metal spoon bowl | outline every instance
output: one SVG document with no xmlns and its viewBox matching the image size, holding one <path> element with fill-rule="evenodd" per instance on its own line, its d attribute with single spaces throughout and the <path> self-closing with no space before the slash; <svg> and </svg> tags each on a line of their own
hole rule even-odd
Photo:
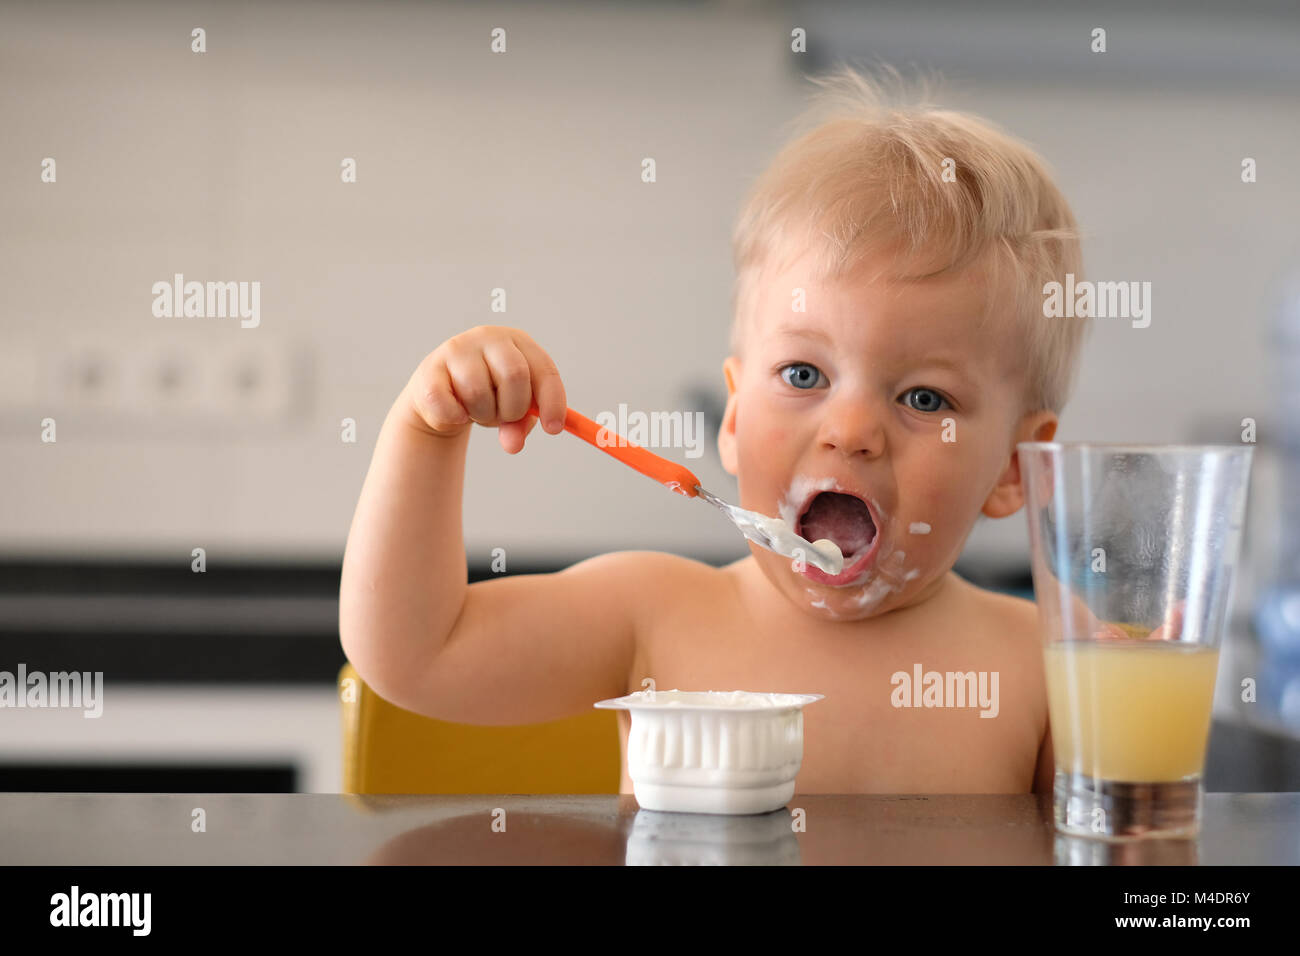
<svg viewBox="0 0 1300 956">
<path fill-rule="evenodd" d="M 785 521 L 741 508 L 725 501 L 696 484 L 695 489 L 699 496 L 720 510 L 747 539 L 772 552 L 793 559 L 802 558 L 830 575 L 839 574 L 843 569 L 843 555 L 835 544 L 827 539 L 814 544 L 799 536 Z"/>
</svg>

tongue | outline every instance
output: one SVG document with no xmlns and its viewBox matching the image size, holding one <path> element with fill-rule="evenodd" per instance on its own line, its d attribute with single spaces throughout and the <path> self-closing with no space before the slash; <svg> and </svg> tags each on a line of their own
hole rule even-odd
<svg viewBox="0 0 1300 956">
<path fill-rule="evenodd" d="M 865 504 L 856 497 L 838 493 L 824 492 L 816 496 L 801 520 L 799 534 L 807 540 L 826 538 L 834 541 L 846 557 L 866 549 L 875 537 L 876 529 Z"/>
</svg>

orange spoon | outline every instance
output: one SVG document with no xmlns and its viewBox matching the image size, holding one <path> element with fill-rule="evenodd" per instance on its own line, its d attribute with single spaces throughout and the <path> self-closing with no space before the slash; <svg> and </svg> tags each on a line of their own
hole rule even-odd
<svg viewBox="0 0 1300 956">
<path fill-rule="evenodd" d="M 569 408 L 565 412 L 564 429 L 637 471 L 661 483 L 673 491 L 688 497 L 696 497 L 700 494 L 699 479 L 689 470 L 630 442 L 621 436 Z M 528 408 L 528 414 L 541 417 L 535 401 Z"/>
<path fill-rule="evenodd" d="M 673 491 L 690 498 L 699 497 L 721 510 L 746 538 L 775 553 L 788 557 L 805 559 L 830 574 L 837 574 L 843 569 L 843 556 L 833 542 L 821 541 L 814 544 L 799 536 L 784 522 L 728 503 L 702 488 L 698 479 L 689 469 L 656 455 L 567 407 L 564 424 L 565 430 Z M 535 401 L 528 408 L 528 414 L 541 417 Z"/>
</svg>

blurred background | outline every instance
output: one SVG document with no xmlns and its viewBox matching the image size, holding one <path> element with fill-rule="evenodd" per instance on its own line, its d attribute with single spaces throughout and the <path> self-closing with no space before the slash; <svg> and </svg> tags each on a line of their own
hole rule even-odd
<svg viewBox="0 0 1300 956">
<path fill-rule="evenodd" d="M 703 411 L 709 429 L 700 459 L 669 449 L 720 494 L 736 487 L 718 463 L 712 432 L 723 400 L 732 274 L 729 235 L 741 200 L 811 92 L 804 77 L 843 61 L 942 74 L 941 102 L 980 114 L 1035 145 L 1054 169 L 1084 228 L 1088 278 L 1152 283 L 1151 326 L 1097 319 L 1060 440 L 1239 443 L 1248 417 L 1258 436 L 1250 519 L 1211 747 L 1208 789 L 1300 788 L 1300 676 L 1258 654 L 1294 646 L 1257 641 L 1250 620 L 1275 585 L 1294 577 L 1290 505 L 1300 301 L 1288 285 L 1300 270 L 1300 183 L 1288 165 L 1300 151 L 1300 11 L 1293 2 L 1044 4 L 651 2 L 612 4 L 275 2 L 0 4 L 0 251 L 0 669 L 105 671 L 105 713 L 95 722 L 74 711 L 0 710 L 0 790 L 339 790 L 337 576 L 349 523 L 382 419 L 419 360 L 447 337 L 478 324 L 525 328 L 557 360 L 575 410 Z M 491 431 L 474 433 L 463 508 L 471 575 L 486 576 L 494 547 L 504 549 L 509 572 L 551 570 L 607 550 L 654 548 L 723 564 L 746 548 L 711 508 L 670 495 L 570 438 L 534 441 L 521 457 L 505 456 Z M 156 318 L 152 285 L 185 280 L 260 282 L 260 324 L 244 329 L 237 318 Z M 1027 530 L 1020 516 L 978 525 L 957 570 L 987 587 L 1028 594 Z M 1300 607 L 1285 589 L 1272 617 L 1300 630 Z M 1239 702 L 1239 678 L 1266 673 L 1258 703 Z M 42 441 L 43 419 L 57 421 L 57 442 Z M 506 53 L 491 52 L 493 29 L 505 30 Z M 340 181 L 346 158 L 356 160 L 356 183 Z M 493 289 L 506 290 L 507 312 L 493 312 Z M 641 181 L 644 158 L 655 159 L 656 182 Z M 1106 30 L 1105 53 L 1090 50 L 1097 27 Z M 55 159 L 56 182 L 41 180 L 45 159 Z"/>
</svg>

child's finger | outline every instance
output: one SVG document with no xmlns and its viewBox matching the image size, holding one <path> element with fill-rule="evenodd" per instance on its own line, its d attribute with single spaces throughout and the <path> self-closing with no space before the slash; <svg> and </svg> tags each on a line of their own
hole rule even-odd
<svg viewBox="0 0 1300 956">
<path fill-rule="evenodd" d="M 482 425 L 493 425 L 497 423 L 495 394 L 490 373 L 482 352 L 476 349 L 469 349 L 448 354 L 447 365 L 453 389 L 461 405 L 465 408 L 472 419 Z"/>
<path fill-rule="evenodd" d="M 452 431 L 469 423 L 470 417 L 455 396 L 446 367 L 440 363 L 436 363 L 426 371 L 418 372 L 412 392 L 412 400 L 420 417 L 435 431 Z"/>
<path fill-rule="evenodd" d="M 523 420 L 505 423 L 499 426 L 498 431 L 499 442 L 504 450 L 510 454 L 516 454 L 523 449 L 528 434 L 536 424 L 537 420 L 534 416 L 528 415 Z"/>
<path fill-rule="evenodd" d="M 567 399 L 563 383 L 557 367 L 551 357 L 525 333 L 517 333 L 515 343 L 529 364 L 531 376 L 532 399 L 536 401 L 544 430 L 551 434 L 562 432 L 567 409 Z"/>
<path fill-rule="evenodd" d="M 488 341 L 483 348 L 484 359 L 490 371 L 496 398 L 496 412 L 500 423 L 514 422 L 525 417 L 532 398 L 530 364 L 513 340 L 505 337 Z"/>
</svg>

